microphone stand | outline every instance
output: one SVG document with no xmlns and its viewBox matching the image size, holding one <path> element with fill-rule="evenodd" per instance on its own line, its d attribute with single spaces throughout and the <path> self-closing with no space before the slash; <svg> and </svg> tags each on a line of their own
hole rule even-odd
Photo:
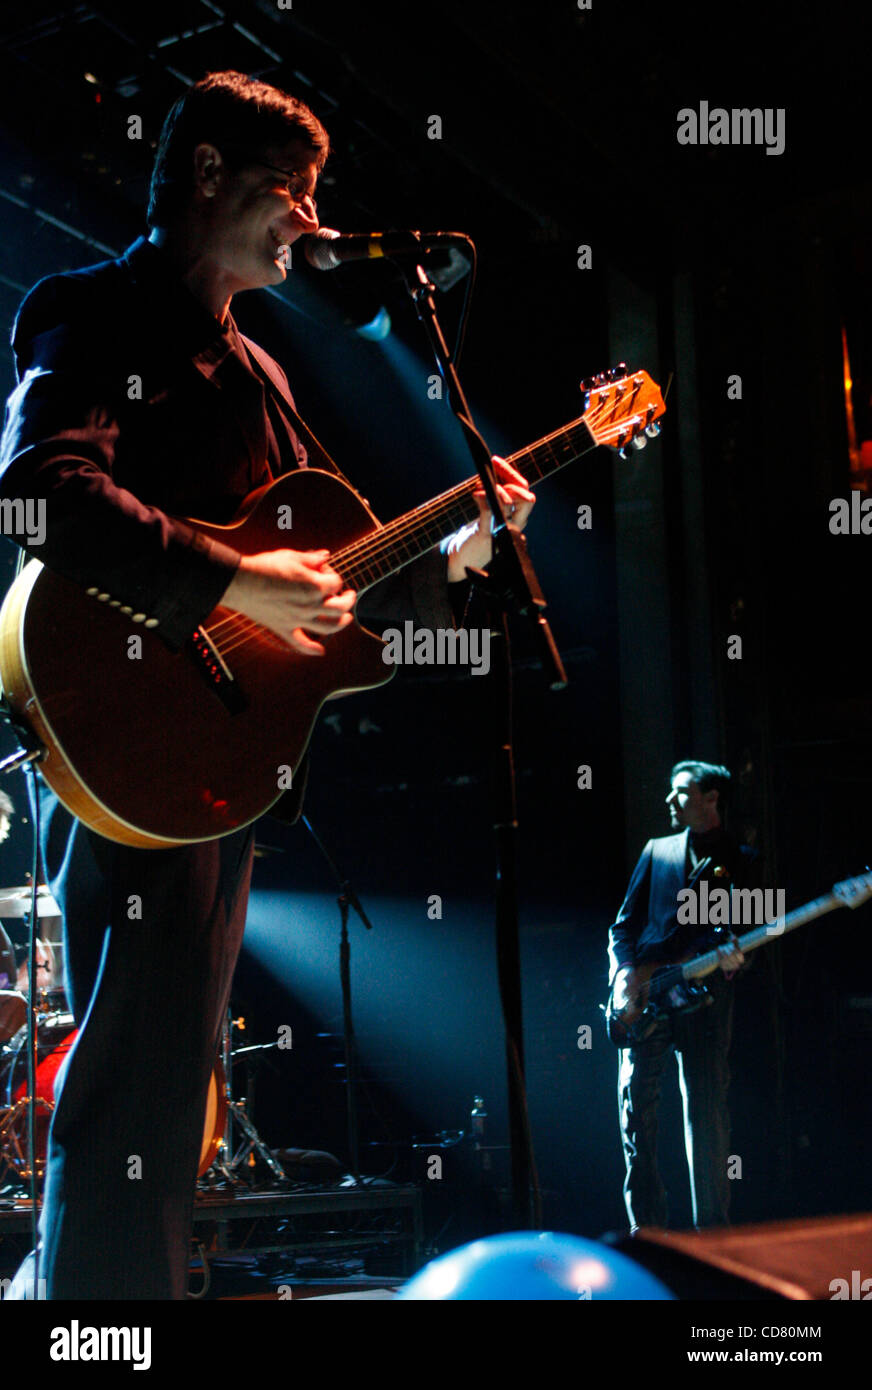
<svg viewBox="0 0 872 1390">
<path fill-rule="evenodd" d="M 307 816 L 303 814 L 300 818 L 321 852 L 336 880 L 340 890 L 337 900 L 341 921 L 340 960 L 340 975 L 343 1005 L 343 1024 L 346 1077 L 346 1100 L 348 1145 L 352 1174 L 357 1185 L 361 1183 L 359 1157 L 359 1117 L 357 1095 L 357 1059 L 351 1007 L 350 943 L 347 929 L 349 908 L 353 908 L 367 930 L 373 929 L 351 883 L 342 873 L 316 832 Z"/>
<path fill-rule="evenodd" d="M 438 317 L 435 302 L 435 287 L 422 265 L 395 258 L 430 343 L 438 368 L 447 388 L 449 404 L 462 429 L 494 519 L 493 554 L 487 573 L 467 568 L 467 575 L 480 585 L 488 601 L 501 640 L 497 640 L 493 687 L 499 709 L 494 724 L 497 777 L 495 793 L 496 883 L 495 919 L 498 975 L 505 1025 L 509 1130 L 511 1157 L 513 1218 L 517 1229 L 535 1229 L 541 1226 L 541 1206 L 532 1147 L 525 1087 L 517 880 L 516 875 L 518 828 L 512 738 L 512 676 L 507 613 L 510 603 L 534 623 L 546 678 L 551 689 L 562 689 L 569 683 L 544 613 L 545 600 L 528 555 L 525 540 L 517 526 L 507 519 L 499 498 L 491 452 L 475 425 Z"/>
</svg>

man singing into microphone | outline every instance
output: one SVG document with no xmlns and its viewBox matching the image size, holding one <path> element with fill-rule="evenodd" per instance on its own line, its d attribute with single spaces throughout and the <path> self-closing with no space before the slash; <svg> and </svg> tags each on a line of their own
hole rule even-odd
<svg viewBox="0 0 872 1390">
<path fill-rule="evenodd" d="M 47 531 L 34 556 L 129 618 L 131 634 L 146 628 L 176 651 L 219 602 L 270 629 L 297 651 L 316 661 L 331 637 L 350 623 L 354 596 L 330 567 L 327 551 L 274 550 L 244 556 L 171 518 L 190 514 L 219 524 L 231 520 L 248 493 L 290 468 L 327 465 L 309 455 L 285 375 L 273 359 L 239 333 L 229 310 L 233 294 L 286 280 L 286 248 L 318 227 L 315 186 L 328 154 L 328 135 L 314 114 L 297 99 L 236 72 L 213 73 L 187 91 L 168 114 L 157 149 L 148 210 L 149 232 L 115 261 L 43 280 L 22 303 L 13 339 L 20 385 L 10 399 L 0 461 L 2 495 L 47 500 Z M 41 1230 L 40 1272 L 50 1298 L 183 1298 L 186 1294 L 189 1237 L 207 1091 L 245 920 L 253 850 L 251 826 L 213 841 L 170 850 L 133 850 L 102 838 L 78 822 L 42 787 L 42 842 L 47 875 L 64 911 L 70 1003 L 80 1029 L 53 1118 Z M 412 616 L 421 626 L 452 627 L 452 587 L 490 559 L 490 516 L 481 500 L 481 521 L 366 595 L 359 615 L 366 626 Z M 498 460 L 501 495 L 523 527 L 534 499 L 519 474 Z M 141 921 L 127 915 L 133 894 L 142 901 Z"/>
</svg>

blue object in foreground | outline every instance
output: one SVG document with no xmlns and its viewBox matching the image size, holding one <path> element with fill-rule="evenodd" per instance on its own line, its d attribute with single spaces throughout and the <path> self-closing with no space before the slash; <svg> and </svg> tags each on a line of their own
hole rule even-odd
<svg viewBox="0 0 872 1390">
<path fill-rule="evenodd" d="M 659 1280 L 622 1254 L 596 1242 L 569 1235 L 547 1232 L 515 1232 L 472 1242 L 430 1262 L 397 1294 L 398 1299 L 413 1300 L 670 1300 L 674 1296 Z"/>
</svg>

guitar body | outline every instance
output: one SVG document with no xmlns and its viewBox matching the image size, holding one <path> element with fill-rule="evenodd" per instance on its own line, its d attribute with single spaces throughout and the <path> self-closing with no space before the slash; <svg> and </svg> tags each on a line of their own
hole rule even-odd
<svg viewBox="0 0 872 1390">
<path fill-rule="evenodd" d="M 163 848 L 220 837 L 257 819 L 281 797 L 280 767 L 299 768 L 320 706 L 331 696 L 385 684 L 394 672 L 381 658 L 385 643 L 354 623 L 325 642 L 325 657 L 306 657 L 289 648 L 274 635 L 219 606 L 201 626 L 208 630 L 227 618 L 225 633 L 241 625 L 248 639 L 222 655 L 233 681 L 225 682 L 225 698 L 216 693 L 214 677 L 192 646 L 173 653 L 155 633 L 32 560 L 12 585 L 0 612 L 0 669 L 5 697 L 17 721 L 33 732 L 49 751 L 38 767 L 46 781 L 72 813 L 102 836 L 140 848 Z M 283 547 L 335 550 L 379 529 L 377 521 L 346 484 L 327 473 L 306 468 L 283 476 L 248 497 L 241 515 L 229 527 L 191 521 L 198 530 L 247 554 Z M 292 507 L 293 530 L 277 530 L 278 507 Z M 132 636 L 141 637 L 141 656 L 129 655 Z"/>
<path fill-rule="evenodd" d="M 693 980 L 684 979 L 679 968 L 674 965 L 655 964 L 640 969 L 648 975 L 639 998 L 640 1009 L 619 1011 L 615 1009 L 612 990 L 603 1010 L 608 1038 L 616 1047 L 623 1048 L 635 1046 L 650 1036 L 660 1019 L 672 1014 L 693 1012 L 710 1003 L 712 998 L 705 986 Z"/>
</svg>

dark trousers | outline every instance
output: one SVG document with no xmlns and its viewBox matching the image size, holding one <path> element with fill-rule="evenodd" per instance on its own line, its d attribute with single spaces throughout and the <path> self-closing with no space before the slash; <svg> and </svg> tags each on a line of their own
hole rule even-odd
<svg viewBox="0 0 872 1390">
<path fill-rule="evenodd" d="M 194 1190 L 202 1142 L 207 1092 L 244 927 L 253 852 L 253 828 L 202 844 L 158 851 L 125 848 L 95 835 L 70 816 L 47 788 L 41 787 L 41 837 L 46 874 L 63 911 L 68 994 L 79 1032 L 68 1060 L 51 1125 L 41 1227 L 41 1273 L 49 1299 L 182 1299 L 186 1296 Z"/>
<path fill-rule="evenodd" d="M 667 1195 L 657 1167 L 658 1110 L 663 1076 L 673 1050 L 677 1054 L 684 1115 L 686 1153 L 690 1177 L 694 1226 L 702 1227 L 727 1223 L 729 1202 L 728 1165 L 730 1130 L 727 1095 L 730 1078 L 728 1060 L 732 1026 L 733 988 L 719 973 L 706 981 L 715 1002 L 692 1014 L 675 1015 L 659 1021 L 653 1033 L 638 1046 L 621 1050 L 618 1091 L 621 1132 L 626 1168 L 624 1199 L 631 1226 L 668 1226 Z"/>
</svg>

